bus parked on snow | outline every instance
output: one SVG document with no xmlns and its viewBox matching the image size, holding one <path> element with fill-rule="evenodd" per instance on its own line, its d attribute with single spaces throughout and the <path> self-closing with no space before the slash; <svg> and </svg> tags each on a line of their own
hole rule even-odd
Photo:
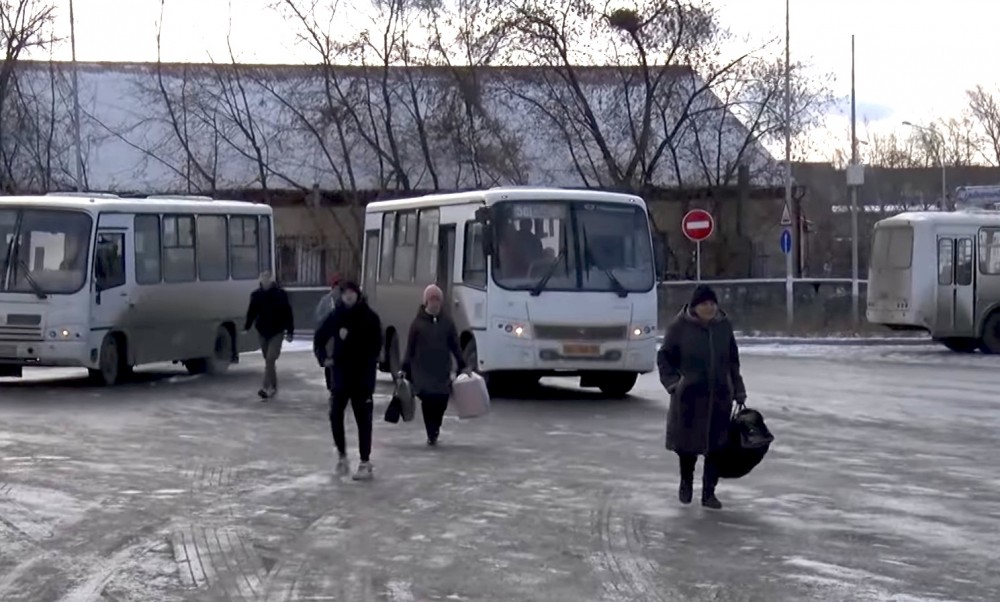
<svg viewBox="0 0 1000 602">
<path fill-rule="evenodd" d="M 238 353 L 259 348 L 257 336 L 243 336 L 242 328 L 250 293 L 258 286 L 259 274 L 273 267 L 272 209 L 267 205 L 192 197 L 121 198 L 111 195 L 81 193 L 40 196 L 0 197 L 0 365 L 0 376 L 20 376 L 24 366 L 85 367 L 97 381 L 110 385 L 119 382 L 136 365 L 166 361 L 182 362 L 191 373 L 220 372 L 238 360 Z"/>
<path fill-rule="evenodd" d="M 960 187 L 956 192 L 956 205 L 961 208 L 954 212 L 908 212 L 881 220 L 875 226 L 868 281 L 867 318 L 870 322 L 901 330 L 923 330 L 952 350 L 962 352 L 980 351 L 1000 355 L 1000 212 L 991 209 L 1000 204 L 1000 187 Z"/>
<path fill-rule="evenodd" d="M 398 372 L 409 326 L 417 310 L 423 287 L 434 282 L 445 292 L 446 306 L 456 323 L 467 362 L 487 378 L 492 388 L 530 384 L 547 375 L 579 376 L 583 387 L 597 387 L 607 396 L 624 397 L 634 385 L 639 374 L 654 370 L 657 333 L 657 269 L 652 231 L 644 200 L 636 196 L 595 191 L 546 188 L 500 188 L 372 203 L 366 209 L 363 268 L 363 284 L 370 301 L 383 319 L 386 344 L 382 370 Z"/>
</svg>

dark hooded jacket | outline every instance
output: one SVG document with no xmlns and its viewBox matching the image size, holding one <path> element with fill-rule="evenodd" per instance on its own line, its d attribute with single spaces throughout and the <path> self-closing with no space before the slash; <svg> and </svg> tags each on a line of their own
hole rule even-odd
<svg viewBox="0 0 1000 602">
<path fill-rule="evenodd" d="M 294 320 L 292 308 L 286 291 L 276 283 L 268 288 L 260 287 L 251 294 L 245 322 L 245 330 L 249 330 L 253 325 L 261 336 L 268 339 L 281 334 L 291 335 L 294 331 Z"/>
<path fill-rule="evenodd" d="M 329 358 L 327 344 L 333 340 L 333 367 L 330 382 L 332 390 L 356 394 L 370 395 L 374 392 L 378 360 L 382 349 L 382 330 L 379 316 L 372 310 L 363 296 L 359 295 L 358 300 L 353 306 L 341 305 L 328 315 L 316 331 L 313 342 L 314 353 L 321 366 Z"/>
<path fill-rule="evenodd" d="M 668 327 L 664 341 L 658 352 L 657 362 L 661 382 L 670 394 L 670 403 L 667 420 L 666 448 L 681 453 L 704 454 L 718 450 L 727 442 L 733 400 L 746 398 L 745 387 L 740 371 L 739 353 L 731 323 L 721 309 L 712 321 L 704 324 L 686 305 Z"/>
<path fill-rule="evenodd" d="M 422 305 L 410 327 L 402 369 L 406 377 L 413 385 L 415 394 L 448 395 L 451 390 L 452 357 L 456 361 L 458 371 L 463 371 L 466 367 L 459 343 L 456 327 L 450 317 L 442 313 L 436 316 L 429 315 Z"/>
</svg>

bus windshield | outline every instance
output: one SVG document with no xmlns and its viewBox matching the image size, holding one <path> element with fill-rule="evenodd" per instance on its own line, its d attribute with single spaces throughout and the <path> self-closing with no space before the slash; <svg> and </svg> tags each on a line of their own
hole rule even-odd
<svg viewBox="0 0 1000 602">
<path fill-rule="evenodd" d="M 529 290 L 643 292 L 651 290 L 655 283 L 651 237 L 646 213 L 641 207 L 617 203 L 582 203 L 578 201 L 510 201 L 495 204 L 494 221 L 498 244 L 493 257 L 493 273 L 495 282 L 501 287 L 516 290 Z"/>
<path fill-rule="evenodd" d="M 913 238 L 913 228 L 906 226 L 897 226 L 889 227 L 884 226 L 876 228 L 873 241 L 870 262 L 872 267 L 880 269 L 909 269 L 912 264 Z"/>
<path fill-rule="evenodd" d="M 57 294 L 71 294 L 81 289 L 86 281 L 88 251 L 93 220 L 87 213 L 74 211 L 39 209 L 0 209 L 0 239 L 3 243 L 0 249 L 0 291 L 7 292 Z"/>
</svg>

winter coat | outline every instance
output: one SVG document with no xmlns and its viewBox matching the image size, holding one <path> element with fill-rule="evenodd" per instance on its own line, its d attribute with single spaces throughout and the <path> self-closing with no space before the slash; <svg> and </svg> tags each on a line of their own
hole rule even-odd
<svg viewBox="0 0 1000 602">
<path fill-rule="evenodd" d="M 379 316 L 369 306 L 363 296 L 352 306 L 342 305 L 329 314 L 314 334 L 313 348 L 316 358 L 321 366 L 329 359 L 327 344 L 333 340 L 333 364 L 330 382 L 332 390 L 356 394 L 370 395 L 374 393 L 378 360 L 382 349 L 382 330 Z"/>
<path fill-rule="evenodd" d="M 294 317 L 287 293 L 278 284 L 274 284 L 268 288 L 260 287 L 251 294 L 249 306 L 247 312 L 244 330 L 249 330 L 253 325 L 262 337 L 269 339 L 283 333 L 290 335 L 294 333 Z"/>
<path fill-rule="evenodd" d="M 413 384 L 415 395 L 448 395 L 451 390 L 451 380 L 452 360 L 454 356 L 460 373 L 466 366 L 459 342 L 456 328 L 452 320 L 446 315 L 432 316 L 421 307 L 410 327 L 402 369 L 407 379 Z"/>
<path fill-rule="evenodd" d="M 671 395 L 667 419 L 666 448 L 680 453 L 704 454 L 718 450 L 725 445 L 728 436 L 733 400 L 746 398 L 745 386 L 740 371 L 739 353 L 731 323 L 721 309 L 713 321 L 704 323 L 685 307 L 668 328 L 664 341 L 658 352 L 657 361 L 661 383 Z"/>
</svg>

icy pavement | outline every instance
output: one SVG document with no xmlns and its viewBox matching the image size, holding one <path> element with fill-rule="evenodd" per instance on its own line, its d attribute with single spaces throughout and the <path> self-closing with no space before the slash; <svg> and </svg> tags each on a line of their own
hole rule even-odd
<svg viewBox="0 0 1000 602">
<path fill-rule="evenodd" d="M 112 390 L 87 387 L 72 375 L 0 384 L 0 599 L 5 602 L 188 601 L 216 600 L 279 601 L 651 601 L 995 601 L 999 599 L 1000 472 L 994 459 L 1000 414 L 996 375 L 1000 359 L 923 349 L 747 347 L 744 362 L 751 404 L 763 411 L 778 440 L 765 462 L 746 479 L 720 484 L 721 513 L 676 503 L 676 461 L 663 450 L 664 397 L 653 374 L 643 378 L 629 401 L 607 401 L 557 380 L 517 400 L 495 400 L 493 416 L 477 421 L 447 420 L 441 448 L 427 449 L 419 424 L 375 426 L 376 481 L 362 484 L 334 478 L 322 375 L 306 353 L 282 354 L 280 400 L 263 405 L 255 399 L 259 367 L 254 355 L 224 378 L 188 377 L 178 370 L 144 371 L 136 383 Z M 387 384 L 375 399 L 379 418 L 387 400 Z M 357 437 L 347 428 L 353 460 Z"/>
</svg>

